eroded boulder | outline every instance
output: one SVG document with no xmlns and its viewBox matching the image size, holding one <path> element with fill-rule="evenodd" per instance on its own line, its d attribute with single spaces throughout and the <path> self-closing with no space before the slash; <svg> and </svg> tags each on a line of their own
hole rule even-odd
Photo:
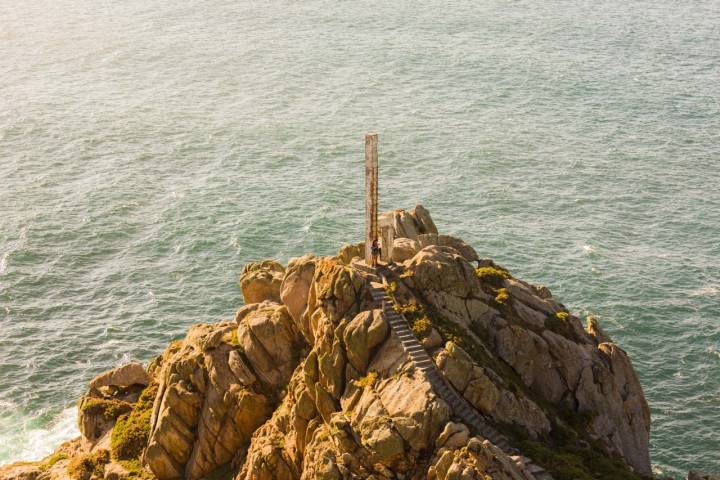
<svg viewBox="0 0 720 480">
<path fill-rule="evenodd" d="M 158 391 L 151 420 L 150 438 L 144 457 L 145 462 L 159 479 L 198 479 L 231 460 L 238 450 L 249 443 L 251 435 L 271 413 L 272 405 L 270 399 L 255 388 L 255 384 L 246 386 L 231 368 L 231 353 L 240 349 L 233 335 L 236 328 L 234 321 L 215 324 L 199 324 L 191 327 L 185 340 L 168 355 L 160 375 Z"/>
<path fill-rule="evenodd" d="M 261 262 L 253 262 L 246 265 L 241 272 L 239 282 L 243 297 L 246 304 L 257 303 L 267 300 L 276 302 L 280 302 L 280 288 L 284 277 L 285 271 L 284 267 L 276 261 L 272 260 L 266 260 Z"/>
<path fill-rule="evenodd" d="M 302 257 L 290 259 L 287 270 L 280 287 L 280 298 L 282 303 L 287 307 L 288 311 L 296 323 L 300 323 L 308 303 L 308 297 L 315 270 L 316 257 L 306 255 Z"/>
</svg>

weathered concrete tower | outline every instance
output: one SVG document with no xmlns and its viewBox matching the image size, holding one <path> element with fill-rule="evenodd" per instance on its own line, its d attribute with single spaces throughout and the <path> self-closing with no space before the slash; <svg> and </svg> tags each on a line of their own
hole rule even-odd
<svg viewBox="0 0 720 480">
<path fill-rule="evenodd" d="M 371 265 L 372 261 L 372 246 L 374 241 L 379 241 L 378 222 L 378 153 L 377 149 L 378 143 L 378 137 L 377 133 L 367 133 L 365 136 L 365 239 L 365 260 L 367 265 Z"/>
</svg>

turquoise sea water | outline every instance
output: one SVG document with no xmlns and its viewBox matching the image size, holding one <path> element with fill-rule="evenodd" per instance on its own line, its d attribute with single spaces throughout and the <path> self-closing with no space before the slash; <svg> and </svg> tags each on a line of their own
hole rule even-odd
<svg viewBox="0 0 720 480">
<path fill-rule="evenodd" d="M 192 324 L 231 317 L 241 302 L 236 277 L 245 262 L 270 256 L 283 260 L 309 251 L 331 255 L 341 243 L 361 239 L 363 133 L 380 131 L 382 208 L 425 204 L 443 232 L 458 235 L 526 280 L 545 284 L 576 314 L 593 313 L 631 356 L 653 411 L 652 456 L 656 471 L 679 477 L 690 467 L 720 470 L 720 1 L 644 2 L 422 1 L 418 2 L 234 1 L 177 2 L 46 0 L 0 0 L 0 462 L 39 458 L 76 433 L 73 403 L 93 375 L 130 359 L 147 361 Z"/>
</svg>

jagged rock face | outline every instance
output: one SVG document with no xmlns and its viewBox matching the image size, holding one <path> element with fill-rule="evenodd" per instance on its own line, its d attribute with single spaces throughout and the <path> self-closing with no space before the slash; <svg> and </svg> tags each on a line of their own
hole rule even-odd
<svg viewBox="0 0 720 480">
<path fill-rule="evenodd" d="M 251 304 L 240 309 L 236 315 L 237 337 L 240 349 L 232 353 L 230 362 L 231 370 L 249 372 L 245 385 L 252 383 L 250 375 L 254 374 L 264 389 L 271 391 L 285 386 L 299 360 L 303 342 L 295 323 L 284 305 L 265 301 L 259 304 Z M 239 379 L 244 379 L 244 375 L 240 375 Z"/>
<path fill-rule="evenodd" d="M 509 424 L 515 424 L 524 427 L 531 436 L 536 438 L 551 430 L 550 422 L 540 407 L 528 397 L 517 391 L 513 392 L 497 373 L 488 366 L 481 367 L 475 364 L 472 359 L 461 347 L 450 342 L 436 355 L 436 361 L 443 374 L 451 383 L 455 389 L 479 411 L 484 413 L 498 422 Z"/>
<path fill-rule="evenodd" d="M 144 460 L 159 479 L 187 478 L 196 479 L 231 461 L 238 451 L 248 444 L 252 433 L 271 415 L 273 404 L 272 396 L 268 388 L 286 384 L 294 365 L 288 366 L 293 356 L 297 357 L 299 348 L 294 344 L 299 338 L 294 332 L 290 317 L 285 307 L 277 304 L 263 303 L 239 316 L 239 326 L 233 322 L 193 325 L 183 343 L 167 352 L 151 423 L 151 432 Z M 273 355 L 266 351 L 269 346 Z"/>
<path fill-rule="evenodd" d="M 276 302 L 280 302 L 280 287 L 284 276 L 285 268 L 279 263 L 272 260 L 267 260 L 260 262 L 253 262 L 246 265 L 243 269 L 240 275 L 240 288 L 246 304 L 258 303 L 267 300 Z"/>
<path fill-rule="evenodd" d="M 650 474 L 648 446 L 650 419 L 649 410 L 640 385 L 625 352 L 602 336 L 598 338 L 585 331 L 577 318 L 566 312 L 563 306 L 554 301 L 547 290 L 505 276 L 502 270 L 491 271 L 487 277 L 475 275 L 474 269 L 460 253 L 446 247 L 429 246 L 404 263 L 410 273 L 406 283 L 444 318 L 464 328 L 466 332 L 488 357 L 502 360 L 518 376 L 526 390 L 509 391 L 504 378 L 487 365 L 479 367 L 451 352 L 438 354 L 439 365 L 458 390 L 479 409 L 499 421 L 519 424 L 535 435 L 547 431 L 550 426 L 542 410 L 530 396 L 591 417 L 590 432 L 611 453 L 620 455 L 640 473 Z M 502 290 L 508 299 L 499 302 L 494 295 Z"/>
<path fill-rule="evenodd" d="M 401 263 L 415 256 L 421 248 L 419 242 L 416 240 L 403 237 L 395 238 L 393 243 L 392 260 L 395 262 Z"/>
<path fill-rule="evenodd" d="M 118 417 L 130 411 L 140 392 L 151 381 L 144 367 L 139 363 L 131 362 L 99 375 L 89 383 L 87 393 L 78 400 L 78 425 L 81 435 L 82 444 L 87 448 L 91 448 L 105 435 L 110 431 L 117 421 Z"/>
<path fill-rule="evenodd" d="M 444 400 L 438 397 L 423 374 L 411 365 L 397 338 L 390 330 L 379 310 L 369 309 L 363 280 L 352 270 L 336 262 L 325 261 L 316 266 L 302 328 L 312 348 L 303 364 L 296 369 L 283 402 L 271 419 L 256 432 L 247 453 L 247 458 L 235 480 L 289 479 L 410 478 L 426 478 L 429 468 L 435 478 L 471 478 L 486 479 L 486 475 L 498 473 L 497 478 L 528 478 L 507 454 L 472 436 L 465 425 L 448 422 L 452 413 Z M 456 477 L 457 468 L 467 476 Z"/>
<path fill-rule="evenodd" d="M 307 255 L 297 258 L 292 258 L 289 263 L 286 273 L 281 284 L 280 293 L 281 300 L 294 320 L 299 323 L 307 307 L 308 296 L 310 287 L 314 276 L 316 257 Z"/>
<path fill-rule="evenodd" d="M 451 445 L 447 444 L 439 450 L 435 463 L 429 467 L 428 478 L 438 480 L 473 479 L 484 480 L 488 478 L 495 480 L 530 480 L 535 478 L 525 471 L 511 458 L 487 440 L 474 438 L 460 442 L 451 441 L 459 435 L 457 433 L 450 439 Z"/>
<path fill-rule="evenodd" d="M 90 383 L 88 389 L 92 392 L 97 391 L 103 388 L 125 389 L 135 385 L 147 386 L 149 382 L 149 377 L 144 367 L 139 363 L 135 362 L 131 362 L 97 376 Z"/>
<path fill-rule="evenodd" d="M 380 217 L 379 224 L 392 224 L 395 238 L 404 237 L 402 238 L 417 239 L 417 235 L 426 234 L 437 234 L 438 230 L 428 211 L 422 205 L 418 205 L 410 211 L 399 209 L 383 213 Z"/>
<path fill-rule="evenodd" d="M 429 213 L 422 205 L 418 205 L 409 212 L 401 209 L 383 213 L 379 223 L 392 224 L 394 240 L 393 242 L 392 261 L 401 263 L 411 258 L 424 247 L 435 245 L 436 246 L 450 247 L 457 251 L 469 261 L 477 261 L 479 257 L 473 248 L 460 239 L 449 235 L 438 234 L 438 230 Z"/>
</svg>

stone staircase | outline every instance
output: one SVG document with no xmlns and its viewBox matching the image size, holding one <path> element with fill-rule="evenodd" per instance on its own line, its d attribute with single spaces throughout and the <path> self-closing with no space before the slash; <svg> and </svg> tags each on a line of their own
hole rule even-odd
<svg viewBox="0 0 720 480">
<path fill-rule="evenodd" d="M 526 457 L 518 457 L 519 452 L 510 446 L 508 439 L 491 426 L 483 416 L 463 397 L 456 391 L 438 369 L 433 361 L 410 328 L 406 319 L 394 309 L 394 303 L 387 293 L 384 285 L 376 282 L 371 282 L 370 292 L 374 301 L 380 303 L 382 307 L 383 315 L 395 334 L 399 339 L 404 350 L 409 357 L 413 365 L 424 374 L 437 394 L 449 405 L 454 413 L 467 425 L 517 460 L 528 471 L 538 480 L 552 480 L 551 476 L 542 468 L 534 464 Z M 381 272 L 379 277 L 385 280 L 385 276 Z"/>
</svg>

